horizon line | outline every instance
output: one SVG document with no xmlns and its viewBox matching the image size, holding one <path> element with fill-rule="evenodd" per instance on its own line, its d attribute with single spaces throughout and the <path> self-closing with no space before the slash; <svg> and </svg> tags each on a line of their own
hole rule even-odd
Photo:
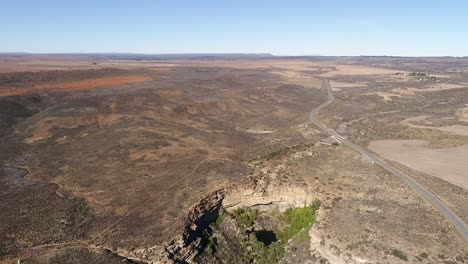
<svg viewBox="0 0 468 264">
<path fill-rule="evenodd" d="M 0 55 L 123 55 L 146 56 L 192 56 L 196 57 L 205 56 L 234 56 L 239 55 L 247 57 L 249 56 L 264 57 L 383 57 L 406 58 L 464 58 L 468 57 L 467 55 L 461 55 L 457 56 L 451 55 L 367 55 L 363 54 L 359 55 L 333 55 L 311 54 L 276 54 L 268 52 L 204 52 L 186 53 L 182 52 L 178 53 L 150 53 L 128 52 L 20 52 L 22 51 L 14 52 L 0 52 Z"/>
</svg>

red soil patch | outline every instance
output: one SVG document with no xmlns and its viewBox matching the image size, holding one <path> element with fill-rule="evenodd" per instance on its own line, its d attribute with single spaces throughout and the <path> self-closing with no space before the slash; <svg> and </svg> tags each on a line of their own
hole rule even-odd
<svg viewBox="0 0 468 264">
<path fill-rule="evenodd" d="M 102 87 L 106 87 L 124 84 L 133 83 L 144 82 L 153 80 L 152 78 L 144 76 L 119 76 L 115 77 L 106 77 L 77 81 L 68 82 L 64 83 L 48 84 L 34 85 L 30 87 L 26 88 L 0 88 L 0 97 L 11 96 L 32 93 L 38 92 L 55 91 L 67 91 L 88 90 Z"/>
</svg>

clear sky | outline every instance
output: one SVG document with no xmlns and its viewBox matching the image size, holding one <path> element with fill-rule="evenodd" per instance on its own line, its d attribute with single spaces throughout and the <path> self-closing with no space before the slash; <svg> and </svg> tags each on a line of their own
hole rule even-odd
<svg viewBox="0 0 468 264">
<path fill-rule="evenodd" d="M 278 55 L 390 55 L 413 56 L 468 56 L 468 0 L 462 0 L 405 0 L 341 0 L 302 1 L 296 0 L 194 0 L 190 1 L 174 0 L 161 1 L 152 0 L 0 0 L 0 52 L 64 53 L 69 52 L 121 52 L 144 53 L 229 53 L 233 52 L 252 53 L 268 52 Z"/>
</svg>

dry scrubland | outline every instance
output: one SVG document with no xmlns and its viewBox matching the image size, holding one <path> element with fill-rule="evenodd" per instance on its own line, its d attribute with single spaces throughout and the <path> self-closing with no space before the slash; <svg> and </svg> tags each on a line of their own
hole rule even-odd
<svg viewBox="0 0 468 264">
<path fill-rule="evenodd" d="M 308 112 L 327 99 L 317 75 L 331 78 L 337 100 L 320 114 L 320 119 L 353 141 L 397 162 L 396 166 L 408 172 L 468 222 L 468 176 L 462 161 L 468 154 L 460 150 L 468 143 L 466 116 L 468 101 L 467 59 L 334 58 L 268 59 L 209 59 L 139 60 L 79 57 L 9 56 L 0 59 L 0 212 L 0 260 L 8 264 L 20 259 L 27 263 L 108 263 L 195 260 L 202 263 L 242 262 L 244 253 L 240 250 L 243 239 L 253 240 L 232 215 L 235 208 L 252 207 L 266 213 L 253 226 L 258 229 L 272 227 L 283 228 L 274 217 L 286 208 L 321 201 L 313 226 L 286 244 L 281 263 L 377 263 L 419 262 L 424 263 L 466 263 L 468 259 L 466 243 L 439 213 L 402 182 L 373 164 L 367 163 L 348 148 L 328 145 L 329 140 L 308 122 Z M 406 148 L 386 147 L 383 140 L 406 140 L 414 153 Z M 427 72 L 437 77 L 437 81 L 411 76 L 411 72 Z M 415 140 L 426 140 L 425 146 L 414 145 Z M 394 155 L 403 150 L 406 156 Z M 223 211 L 228 216 L 218 218 Z M 432 160 L 421 160 L 426 155 Z"/>
</svg>

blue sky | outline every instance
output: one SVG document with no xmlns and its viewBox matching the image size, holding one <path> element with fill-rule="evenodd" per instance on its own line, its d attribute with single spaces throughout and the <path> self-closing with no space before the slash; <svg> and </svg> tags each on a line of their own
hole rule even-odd
<svg viewBox="0 0 468 264">
<path fill-rule="evenodd" d="M 324 0 L 319 1 L 279 0 L 260 1 L 250 0 L 187 1 L 177 0 L 158 1 L 142 0 L 79 0 L 0 0 L 0 52 L 15 52 L 20 51 L 42 53 L 87 52 L 181 53 L 213 53 L 236 52 L 252 53 L 265 52 L 281 55 L 371 55 L 432 56 L 468 56 L 468 0 L 389 1 L 367 0 L 342 1 Z"/>
</svg>

